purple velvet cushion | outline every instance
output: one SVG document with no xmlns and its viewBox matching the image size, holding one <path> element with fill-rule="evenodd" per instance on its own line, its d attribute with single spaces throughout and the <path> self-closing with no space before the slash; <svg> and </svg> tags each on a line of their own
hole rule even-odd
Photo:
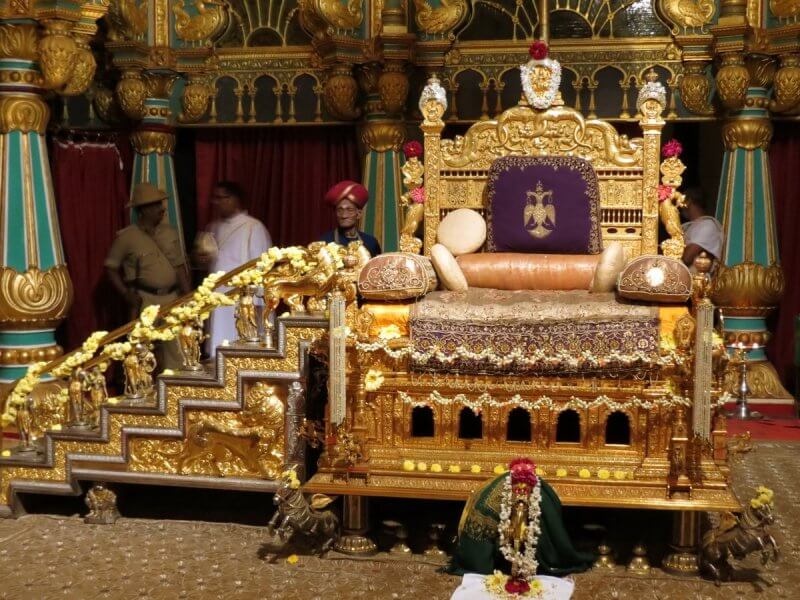
<svg viewBox="0 0 800 600">
<path fill-rule="evenodd" d="M 578 157 L 520 157 L 510 156 L 497 159 L 491 166 L 488 179 L 488 220 L 487 250 L 493 252 L 553 253 L 571 254 L 599 254 L 602 250 L 600 200 L 596 174 L 590 163 Z"/>
</svg>

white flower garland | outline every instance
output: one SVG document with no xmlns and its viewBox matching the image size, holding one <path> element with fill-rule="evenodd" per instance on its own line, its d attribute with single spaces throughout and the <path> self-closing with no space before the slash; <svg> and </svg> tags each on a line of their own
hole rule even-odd
<svg viewBox="0 0 800 600">
<path fill-rule="evenodd" d="M 526 581 L 530 581 L 535 577 L 538 566 L 536 558 L 536 552 L 539 536 L 541 532 L 540 524 L 541 508 L 541 486 L 539 478 L 528 496 L 528 522 L 526 532 L 525 548 L 522 553 L 516 551 L 506 538 L 506 533 L 510 520 L 512 500 L 512 494 L 511 473 L 505 475 L 498 527 L 500 549 L 503 556 L 512 566 L 512 574 Z"/>
<path fill-rule="evenodd" d="M 692 406 L 692 398 L 677 395 L 673 395 L 651 400 L 643 400 L 635 396 L 623 401 L 615 400 L 605 395 L 601 395 L 592 400 L 586 400 L 573 396 L 566 402 L 556 402 L 548 396 L 542 396 L 534 400 L 525 400 L 519 393 L 505 400 L 499 401 L 486 391 L 473 400 L 462 393 L 448 398 L 437 391 L 431 392 L 427 399 L 417 399 L 403 391 L 397 391 L 398 396 L 403 402 L 418 406 L 426 406 L 430 404 L 436 404 L 442 406 L 449 406 L 455 404 L 466 406 L 477 414 L 486 406 L 494 407 L 509 406 L 520 407 L 530 411 L 542 408 L 574 408 L 584 410 L 602 405 L 612 411 L 630 409 L 635 407 L 648 410 L 658 407 Z M 712 407 L 724 404 L 730 400 L 730 395 L 726 392 L 719 397 Z"/>
</svg>

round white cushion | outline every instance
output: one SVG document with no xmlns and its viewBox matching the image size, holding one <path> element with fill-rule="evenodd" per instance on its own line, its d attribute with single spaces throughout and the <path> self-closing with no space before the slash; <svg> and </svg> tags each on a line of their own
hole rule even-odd
<svg viewBox="0 0 800 600">
<path fill-rule="evenodd" d="M 468 289 L 468 285 L 465 277 L 455 258 L 449 250 L 443 244 L 436 244 L 431 249 L 431 260 L 435 269 L 439 279 L 446 289 L 454 291 L 463 291 Z"/>
<path fill-rule="evenodd" d="M 595 270 L 590 286 L 590 292 L 600 293 L 605 292 L 614 292 L 618 276 L 625 266 L 625 257 L 624 248 L 620 242 L 611 242 L 604 249 Z"/>
<path fill-rule="evenodd" d="M 462 208 L 448 213 L 440 222 L 437 231 L 437 241 L 444 246 L 455 256 L 471 253 L 480 249 L 486 240 L 487 230 L 485 219 L 478 212 L 470 209 Z"/>
</svg>

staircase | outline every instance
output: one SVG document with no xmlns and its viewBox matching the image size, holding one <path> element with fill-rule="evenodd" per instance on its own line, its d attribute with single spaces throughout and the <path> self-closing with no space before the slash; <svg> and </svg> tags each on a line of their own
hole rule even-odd
<svg viewBox="0 0 800 600">
<path fill-rule="evenodd" d="M 37 452 L 17 453 L 0 457 L 0 516 L 17 516 L 23 510 L 17 496 L 20 492 L 71 495 L 81 495 L 80 481 L 119 482 L 260 491 L 275 491 L 276 465 L 296 466 L 302 480 L 305 466 L 305 442 L 298 438 L 305 414 L 304 384 L 306 379 L 308 349 L 328 328 L 328 319 L 318 316 L 286 316 L 276 319 L 274 350 L 251 344 L 236 344 L 218 348 L 216 362 L 207 370 L 158 376 L 154 397 L 133 404 L 122 397 L 112 398 L 100 408 L 99 427 L 92 429 L 56 428 L 45 431 Z M 262 417 L 282 418 L 284 426 L 267 431 Z M 270 450 L 272 467 L 265 467 L 264 450 Z M 250 417 L 251 411 L 260 411 L 258 420 Z M 273 409 L 269 415 L 267 407 L 271 399 Z"/>
</svg>

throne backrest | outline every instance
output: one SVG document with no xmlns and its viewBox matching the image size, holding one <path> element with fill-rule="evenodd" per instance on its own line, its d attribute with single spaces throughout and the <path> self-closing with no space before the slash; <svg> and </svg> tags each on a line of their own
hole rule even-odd
<svg viewBox="0 0 800 600">
<path fill-rule="evenodd" d="M 595 171 L 587 160 L 573 156 L 505 156 L 494 160 L 489 171 L 487 189 L 488 202 L 486 215 L 487 231 L 486 251 L 561 254 L 599 254 L 602 249 L 599 188 Z"/>
<path fill-rule="evenodd" d="M 440 221 L 449 211 L 461 208 L 471 208 L 487 216 L 489 200 L 487 185 L 490 168 L 496 159 L 507 156 L 574 156 L 587 160 L 596 173 L 600 192 L 601 232 L 603 244 L 618 240 L 623 245 L 627 258 L 658 252 L 658 197 L 660 137 L 664 121 L 657 115 L 639 117 L 644 137 L 630 139 L 620 134 L 612 124 L 598 119 L 586 119 L 576 110 L 563 106 L 540 110 L 524 106 L 516 106 L 505 111 L 494 120 L 479 121 L 471 126 L 465 135 L 449 139 L 440 138 L 445 124 L 440 120 L 425 120 L 423 124 L 425 151 L 424 178 L 426 190 L 424 248 L 427 255 L 436 241 L 436 232 Z"/>
</svg>

